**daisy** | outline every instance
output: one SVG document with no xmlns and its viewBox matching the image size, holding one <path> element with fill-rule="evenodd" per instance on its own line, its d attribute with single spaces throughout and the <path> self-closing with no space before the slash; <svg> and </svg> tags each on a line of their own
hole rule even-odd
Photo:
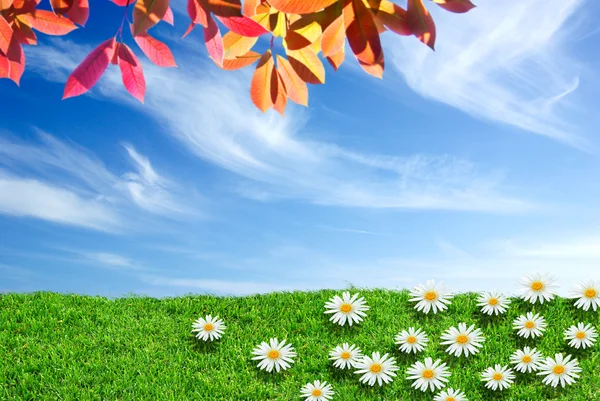
<svg viewBox="0 0 600 401">
<path fill-rule="evenodd" d="M 433 391 L 443 388 L 448 381 L 447 377 L 451 375 L 447 368 L 445 363 L 441 363 L 439 359 L 434 362 L 433 363 L 432 358 L 425 358 L 424 363 L 419 361 L 413 364 L 407 371 L 407 380 L 416 380 L 412 383 L 412 387 L 420 389 L 422 391 L 426 391 L 428 388 Z"/>
<path fill-rule="evenodd" d="M 387 353 L 380 357 L 380 352 L 374 352 L 371 357 L 365 356 L 359 361 L 357 362 L 355 366 L 358 370 L 353 373 L 358 374 L 363 374 L 360 379 L 361 383 L 367 383 L 372 386 L 373 386 L 376 380 L 381 387 L 385 381 L 385 383 L 394 381 L 392 377 L 397 375 L 393 372 L 398 370 L 395 360 L 391 357 L 389 359 Z"/>
<path fill-rule="evenodd" d="M 582 282 L 577 285 L 570 291 L 572 295 L 571 298 L 577 298 L 579 299 L 575 302 L 575 306 L 586 311 L 590 310 L 590 305 L 595 312 L 600 306 L 600 282 L 595 282 L 594 280 L 590 280 L 587 282 Z"/>
<path fill-rule="evenodd" d="M 478 303 L 477 305 L 482 307 L 481 311 L 489 315 L 495 314 L 496 315 L 505 313 L 508 308 L 510 301 L 507 297 L 500 293 L 495 291 L 481 292 L 477 301 Z"/>
<path fill-rule="evenodd" d="M 261 360 L 258 365 L 258 368 L 272 372 L 274 366 L 277 372 L 287 369 L 290 367 L 289 363 L 294 363 L 292 357 L 296 356 L 294 349 L 290 344 L 284 345 L 287 340 L 282 340 L 280 344 L 276 338 L 271 338 L 270 343 L 263 342 L 251 352 L 256 355 L 252 360 Z"/>
<path fill-rule="evenodd" d="M 478 353 L 480 348 L 485 340 L 480 329 L 474 329 L 474 324 L 467 328 L 466 323 L 459 323 L 458 328 L 452 327 L 445 332 L 440 339 L 445 340 L 439 344 L 444 345 L 449 345 L 445 351 L 458 357 L 460 357 L 464 352 L 465 358 L 472 354 Z"/>
<path fill-rule="evenodd" d="M 579 378 L 578 373 L 582 371 L 576 359 L 571 360 L 571 355 L 567 355 L 564 359 L 562 354 L 555 354 L 555 358 L 547 357 L 545 361 L 540 364 L 540 371 L 536 375 L 544 375 L 543 383 L 552 385 L 555 388 L 559 382 L 563 388 L 567 384 L 571 384 L 575 382 L 575 378 Z"/>
<path fill-rule="evenodd" d="M 412 302 L 418 302 L 415 306 L 416 309 L 425 313 L 429 313 L 432 309 L 435 315 L 439 309 L 440 312 L 447 309 L 447 304 L 452 304 L 449 300 L 453 295 L 442 283 L 436 284 L 434 280 L 428 280 L 426 285 L 420 284 L 413 289 L 410 294 L 413 298 L 408 300 Z"/>
<path fill-rule="evenodd" d="M 337 294 L 324 305 L 328 310 L 323 313 L 331 313 L 335 314 L 328 320 L 330 320 L 343 326 L 347 320 L 351 327 L 354 322 L 358 323 L 363 320 L 361 316 L 365 316 L 367 315 L 363 312 L 370 309 L 366 306 L 364 298 L 356 299 L 359 294 L 355 293 L 350 299 L 350 292 L 343 292 L 341 299 Z"/>
<path fill-rule="evenodd" d="M 337 347 L 329 352 L 330 360 L 334 360 L 333 365 L 336 367 L 343 369 L 347 368 L 354 367 L 357 362 L 363 357 L 361 350 L 353 344 L 354 345 L 349 346 L 348 343 L 345 343 L 341 346 L 335 346 Z"/>
<path fill-rule="evenodd" d="M 335 394 L 332 389 L 330 384 L 325 381 L 321 383 L 319 380 L 315 380 L 312 384 L 308 382 L 301 390 L 301 397 L 305 397 L 307 401 L 327 401 Z"/>
<path fill-rule="evenodd" d="M 538 364 L 542 358 L 542 354 L 535 348 L 531 348 L 526 346 L 522 350 L 518 350 L 513 353 L 510 358 L 510 363 L 516 364 L 515 369 L 518 371 L 523 373 L 528 372 L 537 371 L 539 367 Z"/>
<path fill-rule="evenodd" d="M 545 330 L 547 324 L 544 318 L 538 314 L 533 315 L 533 312 L 529 312 L 525 315 L 522 315 L 515 319 L 513 323 L 513 328 L 519 330 L 518 335 L 525 338 L 541 336 Z"/>
<path fill-rule="evenodd" d="M 465 395 L 460 389 L 456 390 L 452 388 L 447 388 L 449 389 L 444 390 L 439 393 L 434 397 L 434 401 L 468 401 L 468 400 Z"/>
<path fill-rule="evenodd" d="M 222 336 L 223 333 L 226 328 L 223 321 L 216 316 L 214 318 L 210 315 L 208 315 L 204 318 L 200 318 L 192 324 L 192 333 L 197 332 L 196 337 L 205 341 L 209 340 L 218 339 Z"/>
<path fill-rule="evenodd" d="M 429 340 L 427 335 L 420 328 L 416 330 L 411 326 L 408 331 L 404 330 L 396 335 L 395 340 L 395 344 L 400 345 L 399 349 L 404 352 L 409 353 L 413 352 L 415 353 L 423 351 Z"/>
<path fill-rule="evenodd" d="M 493 368 L 491 367 L 487 368 L 482 374 L 482 380 L 486 382 L 485 386 L 490 389 L 494 390 L 494 391 L 498 389 L 502 390 L 508 388 L 514 381 L 515 376 L 512 370 L 506 366 L 502 367 L 500 364 L 496 364 Z"/>
<path fill-rule="evenodd" d="M 522 298 L 526 301 L 533 303 L 539 302 L 543 304 L 544 301 L 550 301 L 557 294 L 553 289 L 559 287 L 555 283 L 556 280 L 554 276 L 547 274 L 542 275 L 538 273 L 532 276 L 528 275 L 521 278 L 521 285 L 523 288 Z"/>
<path fill-rule="evenodd" d="M 577 348 L 577 349 L 582 348 L 592 347 L 596 341 L 596 338 L 598 335 L 594 327 L 590 324 L 585 325 L 579 322 L 577 326 L 572 326 L 565 331 L 565 339 L 569 340 L 569 346 Z"/>
</svg>

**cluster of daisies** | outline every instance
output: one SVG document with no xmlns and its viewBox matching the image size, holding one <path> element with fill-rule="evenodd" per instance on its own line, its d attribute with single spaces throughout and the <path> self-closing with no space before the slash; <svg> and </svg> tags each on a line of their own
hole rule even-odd
<svg viewBox="0 0 600 401">
<path fill-rule="evenodd" d="M 535 372 L 543 377 L 543 383 L 554 387 L 573 384 L 581 371 L 577 360 L 570 355 L 557 354 L 553 357 L 545 357 L 535 348 L 525 347 L 514 352 L 510 357 L 510 363 L 515 365 L 513 371 L 508 365 L 496 364 L 485 369 L 481 374 L 481 379 L 490 390 L 502 390 L 512 386 L 515 378 L 514 370 L 525 373 Z M 399 368 L 391 355 L 373 352 L 371 356 L 363 354 L 360 348 L 353 344 L 344 343 L 329 351 L 329 357 L 334 367 L 342 369 L 355 369 L 354 373 L 361 375 L 360 382 L 373 386 L 392 382 Z M 466 395 L 460 389 L 444 388 L 451 374 L 446 364 L 439 359 L 426 358 L 411 365 L 406 372 L 406 379 L 413 381 L 412 386 L 422 391 L 438 391 L 433 401 L 467 401 Z M 465 323 L 460 323 L 442 334 L 440 344 L 447 346 L 446 352 L 457 357 L 475 355 L 483 345 L 485 338 L 481 330 Z M 357 293 L 351 296 L 349 292 L 343 292 L 342 296 L 336 295 L 325 304 L 326 314 L 332 314 L 330 321 L 343 326 L 361 323 L 369 309 L 364 298 Z M 252 351 L 252 360 L 258 360 L 258 368 L 271 372 L 285 370 L 291 367 L 296 353 L 291 344 L 272 338 L 267 342 L 263 342 Z M 411 291 L 409 302 L 416 302 L 415 309 L 425 313 L 446 311 L 453 295 L 446 286 L 429 279 L 425 285 L 420 284 Z M 521 297 L 532 304 L 548 302 L 554 298 L 556 286 L 554 276 L 538 274 L 522 278 L 523 293 Z M 576 298 L 575 306 L 586 311 L 600 309 L 600 282 L 590 281 L 581 283 L 571 290 L 572 298 Z M 428 335 L 420 328 L 411 327 L 396 334 L 395 341 L 401 352 L 417 354 L 425 349 L 429 341 Z M 598 335 L 592 324 L 579 323 L 565 330 L 564 336 L 569 346 L 579 349 L 594 346 Z M 519 336 L 526 338 L 541 337 L 547 326 L 545 319 L 537 313 L 528 312 L 514 320 L 513 326 Z M 221 338 L 226 327 L 221 319 L 209 315 L 193 323 L 193 331 L 197 338 L 207 341 Z M 505 313 L 509 309 L 510 300 L 500 292 L 492 291 L 479 294 L 478 304 L 483 314 L 496 315 Z M 328 401 L 334 394 L 331 384 L 317 380 L 301 388 L 300 395 L 310 401 Z"/>
</svg>

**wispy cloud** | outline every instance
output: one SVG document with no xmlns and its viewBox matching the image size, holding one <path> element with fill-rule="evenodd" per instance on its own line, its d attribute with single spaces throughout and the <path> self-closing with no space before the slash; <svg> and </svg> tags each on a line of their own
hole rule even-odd
<svg viewBox="0 0 600 401">
<path fill-rule="evenodd" d="M 487 1 L 465 15 L 451 14 L 431 6 L 438 28 L 438 37 L 435 53 L 415 40 L 396 38 L 388 42 L 392 63 L 403 76 L 410 87 L 422 95 L 453 106 L 475 116 L 508 124 L 538 134 L 548 136 L 576 147 L 585 148 L 590 146 L 585 134 L 580 128 L 577 107 L 584 107 L 571 96 L 580 86 L 581 64 L 569 55 L 569 46 L 565 39 L 573 32 L 572 16 L 575 12 L 583 9 L 584 0 L 565 1 L 561 0 L 512 0 L 499 2 Z"/>
</svg>

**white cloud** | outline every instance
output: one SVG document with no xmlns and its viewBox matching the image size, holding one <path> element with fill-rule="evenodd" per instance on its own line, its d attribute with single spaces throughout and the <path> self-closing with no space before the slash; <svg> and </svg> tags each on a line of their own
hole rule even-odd
<svg viewBox="0 0 600 401">
<path fill-rule="evenodd" d="M 579 119 L 570 113 L 579 106 L 572 99 L 580 84 L 581 64 L 569 55 L 569 47 L 564 39 L 573 32 L 575 24 L 571 18 L 576 11 L 583 10 L 584 0 L 565 1 L 561 0 L 509 0 L 505 1 L 482 1 L 478 7 L 463 15 L 452 14 L 431 5 L 432 13 L 436 22 L 438 35 L 435 53 L 412 38 L 394 38 L 388 42 L 391 63 L 405 78 L 409 86 L 423 96 L 454 106 L 474 116 L 504 123 L 538 134 L 548 136 L 576 147 L 585 148 L 591 145 L 580 129 Z"/>
<path fill-rule="evenodd" d="M 121 255 L 116 254 L 107 252 L 80 252 L 79 254 L 86 259 L 102 266 L 118 268 L 134 269 L 139 269 L 140 267 L 139 263 Z"/>
</svg>

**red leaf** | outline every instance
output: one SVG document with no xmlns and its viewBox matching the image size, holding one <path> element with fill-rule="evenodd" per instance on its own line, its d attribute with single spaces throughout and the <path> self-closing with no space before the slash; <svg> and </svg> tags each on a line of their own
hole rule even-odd
<svg viewBox="0 0 600 401">
<path fill-rule="evenodd" d="M 13 38 L 10 44 L 6 57 L 9 63 L 9 71 L 8 78 L 12 80 L 19 86 L 20 84 L 20 80 L 25 68 L 25 54 L 20 43 L 16 39 L 13 35 Z"/>
<path fill-rule="evenodd" d="M 171 51 L 168 46 L 164 43 L 146 33 L 134 37 L 135 41 L 146 56 L 155 64 L 162 67 L 176 67 L 177 65 Z"/>
<path fill-rule="evenodd" d="M 128 92 L 134 97 L 143 103 L 146 89 L 146 84 L 141 65 L 135 55 L 128 46 L 124 44 L 120 44 L 118 51 L 118 57 L 123 83 Z"/>
<path fill-rule="evenodd" d="M 310 14 L 321 10 L 333 4 L 339 0 L 270 0 L 268 1 L 271 6 L 279 11 L 289 14 Z"/>
<path fill-rule="evenodd" d="M 173 26 L 174 24 L 174 17 L 172 9 L 169 6 L 166 13 L 162 20 Z"/>
<path fill-rule="evenodd" d="M 169 0 L 136 0 L 133 14 L 134 36 L 146 31 L 158 23 L 165 15 L 169 6 Z"/>
<path fill-rule="evenodd" d="M 209 54 L 212 59 L 220 66 L 222 66 L 224 57 L 224 51 L 223 40 L 218 27 L 216 23 L 210 15 L 208 18 L 208 27 L 204 29 L 204 38 L 206 47 Z"/>
<path fill-rule="evenodd" d="M 37 7 L 41 0 L 14 0 L 13 4 L 14 12 L 17 15 L 32 13 L 36 10 Z"/>
<path fill-rule="evenodd" d="M 237 70 L 243 68 L 252 64 L 261 58 L 260 54 L 253 51 L 250 51 L 244 55 L 238 56 L 233 59 L 224 59 L 222 69 L 225 70 Z"/>
<path fill-rule="evenodd" d="M 63 97 L 63 99 L 81 95 L 91 89 L 98 81 L 105 71 L 114 53 L 115 43 L 115 39 L 111 38 L 103 42 L 91 52 L 71 74 L 66 82 Z"/>
<path fill-rule="evenodd" d="M 136 0 L 111 0 L 111 1 L 119 6 L 123 6 L 123 7 L 128 5 L 129 4 L 134 4 L 132 3 Z"/>
<path fill-rule="evenodd" d="M 67 12 L 66 16 L 75 23 L 79 25 L 84 26 L 88 20 L 89 14 L 89 4 L 88 0 L 74 0 L 73 5 Z"/>
<path fill-rule="evenodd" d="M 422 0 L 408 0 L 407 17 L 408 24 L 413 34 L 421 41 L 427 45 L 432 49 L 434 49 L 436 34 L 436 28 L 433 20 L 430 14 L 424 5 Z"/>
<path fill-rule="evenodd" d="M 13 37 L 13 30 L 9 24 L 4 18 L 2 14 L 0 14 L 0 51 L 5 54 L 7 54 L 9 47 Z"/>
<path fill-rule="evenodd" d="M 14 37 L 18 40 L 19 43 L 29 45 L 37 45 L 37 37 L 31 27 L 23 22 L 19 18 L 15 18 L 12 26 L 14 31 L 13 33 Z"/>
<path fill-rule="evenodd" d="M 256 22 L 249 18 L 244 16 L 233 16 L 231 17 L 217 17 L 224 25 L 232 31 L 240 35 L 248 37 L 257 37 L 264 34 L 270 32 L 262 26 Z"/>
<path fill-rule="evenodd" d="M 465 13 L 469 11 L 476 6 L 469 0 L 432 0 L 436 3 L 441 7 L 448 11 L 456 13 Z"/>
<path fill-rule="evenodd" d="M 67 34 L 77 28 L 77 27 L 72 21 L 65 17 L 59 16 L 49 11 L 43 10 L 36 10 L 32 15 L 32 28 L 48 35 L 54 35 L 59 36 Z"/>
<path fill-rule="evenodd" d="M 194 24 L 199 24 L 204 27 L 208 27 L 208 19 L 207 5 L 206 0 L 188 0 L 187 8 L 188 14 L 193 24 L 188 30 L 189 31 L 192 29 Z M 188 31 L 184 36 L 185 37 L 189 33 Z M 201 3 L 198 2 L 201 1 Z"/>
<path fill-rule="evenodd" d="M 65 14 L 72 6 L 73 4 L 73 0 L 50 0 L 51 7 L 54 12 L 55 13 L 61 15 Z"/>
<path fill-rule="evenodd" d="M 3 55 L 5 54 L 0 53 L 0 78 L 10 78 L 10 62 L 6 56 Z"/>
<path fill-rule="evenodd" d="M 381 56 L 383 52 L 378 31 L 370 11 L 361 0 L 350 0 L 345 6 L 343 12 L 344 22 L 346 29 L 346 33 L 350 47 L 358 60 L 370 65 L 376 63 Z"/>
<path fill-rule="evenodd" d="M 115 45 L 112 58 L 111 59 L 110 63 L 114 65 L 118 65 L 119 63 L 119 59 L 118 55 L 120 44 L 119 42 L 116 42 Z"/>
</svg>

